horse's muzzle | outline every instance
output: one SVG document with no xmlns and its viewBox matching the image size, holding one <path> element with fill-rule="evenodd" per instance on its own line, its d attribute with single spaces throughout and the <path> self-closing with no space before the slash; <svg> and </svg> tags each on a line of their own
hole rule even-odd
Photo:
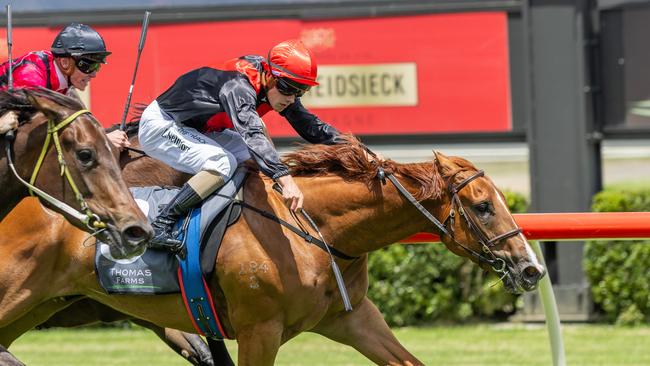
<svg viewBox="0 0 650 366">
<path fill-rule="evenodd" d="M 134 223 L 134 224 L 121 225 L 121 230 L 118 230 L 115 226 L 108 224 L 102 239 L 106 239 L 109 244 L 111 255 L 117 259 L 131 258 L 142 254 L 146 250 L 146 245 L 153 234 L 153 229 L 148 225 L 144 226 Z"/>
<path fill-rule="evenodd" d="M 523 291 L 532 291 L 536 289 L 540 280 L 546 273 L 544 267 L 539 264 L 524 260 L 519 262 L 515 267 L 515 272 L 513 275 L 515 283 L 516 281 L 515 287 L 519 288 Z"/>
<path fill-rule="evenodd" d="M 121 232 L 121 238 L 124 245 L 125 246 L 136 248 L 143 246 L 150 240 L 153 235 L 153 229 L 149 226 L 144 227 L 137 224 L 128 225 L 123 228 Z"/>
<path fill-rule="evenodd" d="M 529 264 L 524 265 L 521 271 L 522 277 L 523 282 L 525 283 L 523 287 L 527 291 L 535 290 L 539 282 L 544 276 L 547 273 L 543 266 L 531 263 L 527 263 Z"/>
</svg>

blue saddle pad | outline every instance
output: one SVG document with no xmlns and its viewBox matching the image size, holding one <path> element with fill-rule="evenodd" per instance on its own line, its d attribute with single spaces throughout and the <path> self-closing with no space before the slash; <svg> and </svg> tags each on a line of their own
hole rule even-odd
<svg viewBox="0 0 650 366">
<path fill-rule="evenodd" d="M 177 256 L 163 250 L 148 249 L 140 256 L 128 259 L 119 260 L 111 257 L 108 244 L 98 241 L 96 246 L 95 261 L 96 274 L 101 285 L 108 294 L 139 294 L 146 295 L 179 293 L 180 289 L 177 275 L 179 264 Z M 200 245 L 204 238 L 210 235 L 208 231 L 212 222 L 232 201 L 222 196 L 234 197 L 243 183 L 247 173 L 244 167 L 238 169 L 233 177 L 218 191 L 219 196 L 214 195 L 205 200 L 199 210 L 193 210 L 192 221 L 187 227 L 198 231 L 190 235 L 185 236 L 193 240 L 186 240 L 186 245 L 199 252 Z M 136 201 L 151 222 L 158 214 L 161 208 L 171 200 L 178 191 L 178 188 L 148 187 L 138 187 L 130 189 Z M 178 225 L 182 224 L 185 220 L 179 220 Z"/>
</svg>

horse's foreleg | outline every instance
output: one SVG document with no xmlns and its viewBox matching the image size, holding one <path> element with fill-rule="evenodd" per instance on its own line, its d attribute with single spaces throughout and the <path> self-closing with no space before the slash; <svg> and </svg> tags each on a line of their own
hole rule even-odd
<svg viewBox="0 0 650 366">
<path fill-rule="evenodd" d="M 333 319 L 328 318 L 312 330 L 333 340 L 353 347 L 376 364 L 396 366 L 401 365 L 407 366 L 424 365 L 416 357 L 411 354 L 401 345 L 385 322 L 383 317 L 374 304 L 366 296 L 351 313 L 345 313 Z"/>
<path fill-rule="evenodd" d="M 18 361 L 7 349 L 1 346 L 0 347 L 0 365 L 5 366 L 26 366 L 22 362 Z"/>
<path fill-rule="evenodd" d="M 273 366 L 281 341 L 283 326 L 275 321 L 270 322 L 259 323 L 237 330 L 238 354 L 238 366 Z"/>
</svg>

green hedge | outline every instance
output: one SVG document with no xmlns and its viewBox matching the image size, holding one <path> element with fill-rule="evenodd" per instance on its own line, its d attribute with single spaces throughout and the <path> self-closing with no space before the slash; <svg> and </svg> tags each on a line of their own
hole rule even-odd
<svg viewBox="0 0 650 366">
<path fill-rule="evenodd" d="M 591 289 L 594 301 L 607 320 L 619 324 L 637 324 L 650 321 L 650 241 L 593 241 L 587 243 L 585 247 L 584 266 L 588 278 L 591 284 Z M 650 211 L 650 189 L 637 189 L 635 190 L 605 190 L 594 196 L 592 211 L 603 212 L 636 211 Z"/>
<path fill-rule="evenodd" d="M 441 244 L 415 244 L 413 245 L 394 245 L 371 254 L 369 258 L 369 268 L 370 278 L 369 297 L 381 310 L 389 324 L 400 326 L 443 321 L 460 322 L 477 318 L 494 318 L 512 314 L 517 307 L 518 297 L 505 292 L 498 278 L 487 274 L 476 265 L 451 253 Z M 504 192 L 512 212 L 525 212 L 528 202 L 522 195 L 510 192 Z"/>
</svg>

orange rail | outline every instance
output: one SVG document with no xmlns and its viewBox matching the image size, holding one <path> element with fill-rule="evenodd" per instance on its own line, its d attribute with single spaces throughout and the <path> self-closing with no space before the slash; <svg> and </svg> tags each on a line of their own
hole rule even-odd
<svg viewBox="0 0 650 366">
<path fill-rule="evenodd" d="M 518 214 L 512 215 L 523 230 L 524 235 L 530 240 L 540 240 L 565 241 L 587 239 L 625 239 L 650 238 L 650 212 L 609 212 L 605 213 L 552 213 Z M 403 243 L 432 242 L 439 242 L 439 236 L 427 233 L 419 233 L 401 241 Z"/>
</svg>

